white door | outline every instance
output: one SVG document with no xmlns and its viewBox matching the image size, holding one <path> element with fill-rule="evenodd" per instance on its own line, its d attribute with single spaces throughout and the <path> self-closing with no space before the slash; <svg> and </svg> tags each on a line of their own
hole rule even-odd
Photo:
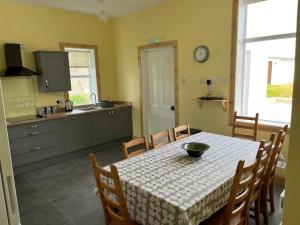
<svg viewBox="0 0 300 225">
<path fill-rule="evenodd" d="M 143 105 L 143 123 L 144 135 L 148 136 L 155 133 L 175 127 L 175 113 L 174 108 L 175 104 L 174 93 L 174 47 L 164 47 L 160 48 L 143 50 L 141 55 L 142 69 L 142 83 Z"/>
</svg>

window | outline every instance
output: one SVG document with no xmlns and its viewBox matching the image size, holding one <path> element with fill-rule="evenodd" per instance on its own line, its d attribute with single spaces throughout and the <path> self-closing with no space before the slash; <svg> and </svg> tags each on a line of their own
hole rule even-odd
<svg viewBox="0 0 300 225">
<path fill-rule="evenodd" d="M 246 116 L 253 116 L 256 112 L 260 113 L 260 122 L 269 125 L 278 125 L 290 123 L 291 117 L 292 100 L 295 58 L 296 31 L 297 13 L 297 0 L 239 0 L 237 35 L 237 53 L 235 81 L 235 101 L 234 107 L 238 114 Z"/>
<path fill-rule="evenodd" d="M 93 92 L 96 96 L 96 101 L 98 101 L 97 78 L 96 74 L 95 49 L 79 48 L 70 48 L 68 47 L 64 50 L 70 53 L 68 54 L 69 58 L 69 62 L 71 81 L 71 86 L 72 90 L 69 93 L 69 99 L 73 102 L 75 106 L 90 104 L 95 102 L 95 98 L 92 95 Z"/>
</svg>

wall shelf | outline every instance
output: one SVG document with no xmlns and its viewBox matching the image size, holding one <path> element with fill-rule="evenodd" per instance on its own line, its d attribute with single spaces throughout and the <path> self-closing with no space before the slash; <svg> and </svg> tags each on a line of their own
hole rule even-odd
<svg viewBox="0 0 300 225">
<path fill-rule="evenodd" d="M 204 103 L 210 102 L 212 103 L 216 103 L 221 105 L 224 111 L 227 111 L 228 106 L 229 102 L 229 99 L 217 100 L 211 100 L 199 99 L 199 98 L 194 100 L 198 101 L 197 102 L 200 108 L 203 108 Z"/>
</svg>

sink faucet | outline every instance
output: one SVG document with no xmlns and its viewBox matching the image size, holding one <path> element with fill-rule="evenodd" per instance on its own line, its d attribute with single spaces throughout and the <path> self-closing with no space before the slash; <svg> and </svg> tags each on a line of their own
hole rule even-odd
<svg viewBox="0 0 300 225">
<path fill-rule="evenodd" d="M 91 93 L 90 98 L 91 96 L 91 100 L 94 95 L 94 105 L 97 106 L 97 97 L 95 93 Z"/>
</svg>

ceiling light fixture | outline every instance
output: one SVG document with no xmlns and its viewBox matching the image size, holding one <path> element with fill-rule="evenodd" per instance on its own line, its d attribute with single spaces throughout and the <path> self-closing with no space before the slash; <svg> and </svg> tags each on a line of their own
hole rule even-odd
<svg viewBox="0 0 300 225">
<path fill-rule="evenodd" d="M 107 22 L 109 18 L 108 14 L 107 14 L 103 8 L 104 8 L 104 0 L 97 0 L 99 1 L 100 11 L 97 15 L 98 20 L 102 22 Z"/>
</svg>

